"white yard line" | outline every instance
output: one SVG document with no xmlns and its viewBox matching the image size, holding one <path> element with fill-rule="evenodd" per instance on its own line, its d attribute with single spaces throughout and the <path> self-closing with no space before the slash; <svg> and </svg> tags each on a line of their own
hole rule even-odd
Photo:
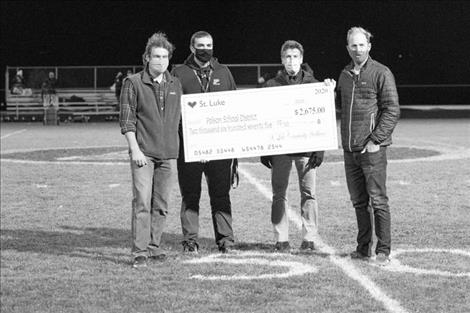
<svg viewBox="0 0 470 313">
<path fill-rule="evenodd" d="M 362 274 L 354 265 L 351 261 L 346 258 L 339 258 L 334 248 L 328 245 L 318 236 L 315 241 L 316 244 L 321 252 L 328 254 L 330 261 L 342 269 L 345 274 L 357 282 L 365 289 L 369 292 L 374 299 L 383 304 L 387 311 L 391 313 L 403 313 L 407 312 L 400 304 L 399 302 L 391 298 L 386 294 L 368 277 Z M 270 200 L 272 199 L 272 192 L 246 170 L 240 167 L 239 172 L 252 184 L 258 189 L 263 196 Z M 301 218 L 294 212 L 289 207 L 287 213 L 289 219 L 293 222 L 298 229 L 301 229 Z"/>
<path fill-rule="evenodd" d="M 452 272 L 443 270 L 433 269 L 428 269 L 418 268 L 407 265 L 402 264 L 397 257 L 398 255 L 408 253 L 408 252 L 415 253 L 439 253 L 459 255 L 466 257 L 470 257 L 470 251 L 463 250 L 459 249 L 449 249 L 427 248 L 411 248 L 409 249 L 394 249 L 391 254 L 393 257 L 390 262 L 389 266 L 384 267 L 384 269 L 392 272 L 411 273 L 419 275 L 432 275 L 450 277 L 459 277 L 470 278 L 470 272 Z"/>
<path fill-rule="evenodd" d="M 85 165 L 104 166 L 108 166 L 125 165 L 129 166 L 129 162 L 96 162 L 74 161 L 38 161 L 30 160 L 10 159 L 1 159 L 2 163 L 6 162 L 20 164 L 33 164 L 54 165 Z"/>
<path fill-rule="evenodd" d="M 0 139 L 4 139 L 9 137 L 13 135 L 19 134 L 24 132 L 28 130 L 26 129 L 20 129 L 22 130 L 15 131 L 11 133 L 1 136 Z"/>
<path fill-rule="evenodd" d="M 17 149 L 5 150 L 1 151 L 2 154 L 17 153 L 33 152 L 37 151 L 46 150 L 50 151 L 57 150 L 78 149 L 86 149 L 113 148 L 120 148 L 127 149 L 127 146 L 119 145 L 110 145 L 112 146 L 104 145 L 98 145 L 82 146 L 78 146 L 74 145 L 76 146 L 59 146 L 45 147 L 27 148 Z"/>
<path fill-rule="evenodd" d="M 238 259 L 233 257 L 227 258 L 219 258 L 220 254 L 212 254 L 205 257 L 192 259 L 184 263 L 191 264 L 214 263 L 239 264 L 255 264 L 273 267 L 287 267 L 288 271 L 287 272 L 272 274 L 248 275 L 215 275 L 213 276 L 197 275 L 192 276 L 191 278 L 205 280 L 245 280 L 283 278 L 287 278 L 292 276 L 303 275 L 318 272 L 318 269 L 314 266 L 293 261 L 271 260 L 265 259 L 266 255 L 261 253 L 240 252 L 235 255 L 243 258 Z M 264 258 L 256 258 L 256 256 L 261 256 Z"/>
</svg>

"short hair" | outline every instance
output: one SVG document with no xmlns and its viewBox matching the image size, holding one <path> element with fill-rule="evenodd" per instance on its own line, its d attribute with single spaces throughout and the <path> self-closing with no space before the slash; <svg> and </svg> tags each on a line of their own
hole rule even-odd
<svg viewBox="0 0 470 313">
<path fill-rule="evenodd" d="M 150 55 L 153 48 L 163 48 L 167 50 L 169 55 L 169 59 L 171 59 L 174 49 L 175 51 L 175 46 L 170 42 L 169 42 L 165 33 L 161 32 L 156 32 L 158 33 L 155 33 L 148 39 L 146 47 L 143 56 L 143 61 L 145 65 L 146 63 L 146 57 Z"/>
<path fill-rule="evenodd" d="M 347 35 L 347 43 L 349 43 L 349 39 L 351 35 L 358 32 L 364 34 L 366 38 L 368 43 L 370 43 L 373 36 L 370 32 L 362 27 L 352 27 L 348 30 Z"/>
<path fill-rule="evenodd" d="M 212 37 L 208 32 L 204 31 L 196 31 L 191 37 L 190 42 L 190 46 L 193 46 L 196 39 L 205 37 L 209 37 L 212 38 Z"/>
<path fill-rule="evenodd" d="M 304 51 L 303 46 L 298 42 L 294 40 L 286 40 L 281 47 L 281 57 L 283 57 L 286 50 L 291 49 L 298 49 L 303 57 Z"/>
</svg>

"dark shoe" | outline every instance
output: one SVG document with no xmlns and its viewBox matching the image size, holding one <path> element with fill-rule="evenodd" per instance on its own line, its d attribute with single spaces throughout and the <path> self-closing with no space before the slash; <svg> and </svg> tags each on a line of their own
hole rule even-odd
<svg viewBox="0 0 470 313">
<path fill-rule="evenodd" d="M 232 247 L 230 246 L 220 246 L 218 249 L 220 253 L 225 254 L 229 253 L 232 249 Z"/>
<path fill-rule="evenodd" d="M 389 264 L 390 263 L 390 259 L 389 256 L 384 253 L 378 253 L 376 256 L 375 261 L 374 259 L 373 263 L 379 266 L 385 266 Z"/>
<path fill-rule="evenodd" d="M 285 241 L 286 242 L 276 242 L 275 247 L 274 245 L 274 250 L 280 252 L 289 252 L 290 250 L 290 246 L 289 242 Z"/>
<path fill-rule="evenodd" d="M 166 259 L 166 255 L 163 253 L 160 254 L 156 255 L 151 255 L 150 258 L 152 261 L 164 261 Z"/>
<path fill-rule="evenodd" d="M 187 242 L 183 242 L 183 252 L 186 253 L 197 254 L 198 252 L 199 245 L 196 242 L 192 241 L 185 241 Z"/>
<path fill-rule="evenodd" d="M 369 256 L 365 255 L 360 252 L 356 251 L 353 251 L 350 255 L 351 259 L 362 260 L 369 260 L 370 258 Z"/>
<path fill-rule="evenodd" d="M 305 251 L 314 251 L 315 249 L 314 242 L 312 241 L 304 241 L 306 240 L 302 241 L 300 248 L 300 250 Z"/>
<path fill-rule="evenodd" d="M 147 267 L 147 257 L 143 256 L 138 256 L 134 258 L 133 267 L 134 268 L 142 268 Z"/>
</svg>

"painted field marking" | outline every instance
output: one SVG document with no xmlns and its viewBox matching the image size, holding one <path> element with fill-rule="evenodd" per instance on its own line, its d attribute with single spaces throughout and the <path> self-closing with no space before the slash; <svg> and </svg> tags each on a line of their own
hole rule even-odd
<svg viewBox="0 0 470 313">
<path fill-rule="evenodd" d="M 0 139 L 4 139 L 9 137 L 13 135 L 19 134 L 24 132 L 28 130 L 26 129 L 20 129 L 22 130 L 15 131 L 11 133 L 1 136 Z"/>
<path fill-rule="evenodd" d="M 436 145 L 450 149 L 456 149 L 456 146 L 452 144 L 441 142 L 440 142 L 433 140 L 426 140 L 421 138 L 417 139 L 415 139 L 401 138 L 400 141 L 410 142 L 414 144 L 418 143 L 422 143 L 425 145 L 429 145 L 435 147 Z M 457 148 L 464 149 L 466 148 L 459 147 Z M 417 146 L 416 146 L 416 148 L 421 148 Z M 421 147 L 422 148 L 425 146 Z"/>
<path fill-rule="evenodd" d="M 392 257 L 389 265 L 380 268 L 394 272 L 403 272 L 421 275 L 434 275 L 450 277 L 465 277 L 470 278 L 470 272 L 455 272 L 445 271 L 433 269 L 424 269 L 413 267 L 407 265 L 403 265 L 397 258 L 398 255 L 410 252 L 417 253 L 447 253 L 460 255 L 470 257 L 470 252 L 468 251 L 457 249 L 447 249 L 425 248 L 419 249 L 397 249 L 391 252 Z"/>
<path fill-rule="evenodd" d="M 328 254 L 330 261 L 339 267 L 348 276 L 359 283 L 362 287 L 366 289 L 375 300 L 382 303 L 388 312 L 393 313 L 403 313 L 407 312 L 401 305 L 399 302 L 391 298 L 387 295 L 369 278 L 360 272 L 349 259 L 338 257 L 334 248 L 328 245 L 317 235 L 314 240 L 320 252 Z M 272 199 L 272 192 L 264 186 L 254 177 L 247 171 L 240 167 L 239 172 L 252 184 L 258 189 L 263 196 L 270 200 Z M 298 229 L 301 229 L 302 225 L 301 219 L 289 206 L 286 212 L 288 218 L 295 224 Z"/>
<path fill-rule="evenodd" d="M 129 166 L 129 162 L 96 162 L 74 161 L 43 161 L 31 160 L 9 159 L 3 159 L 2 157 L 1 162 L 6 162 L 18 164 L 32 164 L 53 165 L 88 165 L 109 166 L 124 165 Z"/>
<path fill-rule="evenodd" d="M 32 152 L 44 150 L 51 151 L 57 150 L 78 149 L 94 149 L 115 148 L 120 148 L 124 149 L 128 148 L 126 146 L 118 145 L 106 146 L 108 145 L 92 145 L 88 146 L 51 146 L 53 147 L 32 148 L 12 149 L 1 151 L 2 154 Z"/>
<path fill-rule="evenodd" d="M 207 280 L 247 280 L 262 279 L 285 278 L 302 275 L 309 273 L 315 273 L 319 270 L 313 266 L 306 264 L 294 261 L 270 260 L 266 259 L 266 257 L 279 257 L 280 254 L 247 252 L 238 252 L 230 253 L 229 257 L 223 257 L 226 255 L 220 254 L 213 254 L 205 257 L 194 259 L 184 262 L 188 264 L 218 263 L 233 264 L 253 264 L 274 267 L 286 267 L 288 268 L 287 272 L 271 274 L 249 275 L 215 275 L 211 276 L 197 275 L 190 276 L 194 279 Z M 257 256 L 257 258 L 253 258 L 253 256 Z M 233 258 L 235 257 L 242 257 L 240 258 Z"/>
<path fill-rule="evenodd" d="M 67 164 L 72 165 L 102 165 L 106 166 L 111 165 L 129 165 L 129 161 L 124 159 L 121 161 L 105 162 L 110 159 L 123 154 L 123 152 L 121 151 L 97 155 L 102 157 L 102 162 L 92 160 L 98 157 L 96 155 L 86 156 L 74 156 L 59 158 L 55 161 L 51 161 L 16 159 L 2 158 L 2 162 L 5 162 L 21 164 L 58 164 L 63 165 Z M 427 147 L 414 145 L 410 146 L 406 146 L 394 145 L 397 147 L 408 147 L 420 149 L 427 149 L 440 151 L 441 155 L 417 158 L 394 160 L 388 160 L 388 163 L 402 163 L 425 162 L 440 161 L 466 159 L 470 158 L 470 149 L 453 146 L 446 148 L 431 146 Z M 126 148 L 122 146 L 85 146 L 83 147 L 59 147 L 47 148 L 21 149 L 1 151 L 1 154 L 29 152 L 44 150 L 84 149 L 97 148 L 118 147 L 122 147 L 124 152 Z M 336 161 L 334 162 L 326 162 L 324 166 L 344 164 L 344 161 Z M 240 162 L 249 166 L 260 166 L 259 162 L 251 163 Z M 19 131 L 5 135 L 3 138 L 20 132 L 27 131 L 24 129 Z"/>
</svg>

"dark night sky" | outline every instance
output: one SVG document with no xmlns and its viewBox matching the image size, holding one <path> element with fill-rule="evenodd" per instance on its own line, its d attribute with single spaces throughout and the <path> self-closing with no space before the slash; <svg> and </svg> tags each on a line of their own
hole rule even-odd
<svg viewBox="0 0 470 313">
<path fill-rule="evenodd" d="M 26 1 L 3 1 L 1 3 L 1 66 L 78 65 L 129 65 L 141 63 L 141 57 L 147 38 L 153 33 L 159 30 L 166 32 L 170 40 L 177 46 L 172 63 L 181 63 L 188 54 L 189 38 L 194 31 L 206 30 L 214 35 L 215 54 L 222 63 L 278 63 L 280 46 L 287 38 L 301 41 L 305 49 L 304 60 L 312 66 L 320 79 L 327 77 L 337 78 L 340 70 L 349 60 L 345 47 L 345 35 L 348 27 L 360 25 L 370 30 L 374 35 L 371 57 L 389 66 L 395 74 L 399 83 L 470 83 L 470 1 L 95 1 Z"/>
</svg>

